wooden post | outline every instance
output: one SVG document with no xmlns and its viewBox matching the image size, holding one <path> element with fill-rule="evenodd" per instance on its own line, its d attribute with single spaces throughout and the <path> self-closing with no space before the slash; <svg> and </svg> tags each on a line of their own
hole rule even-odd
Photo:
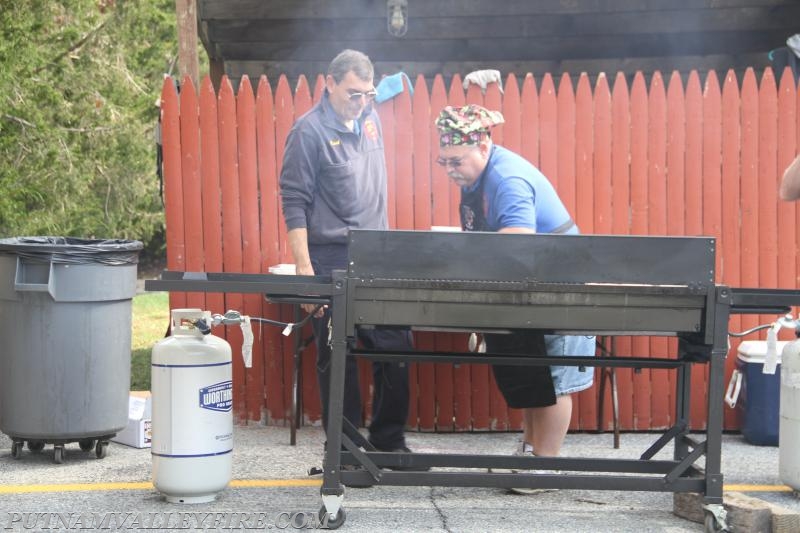
<svg viewBox="0 0 800 533">
<path fill-rule="evenodd" d="M 199 65 L 197 51 L 197 13 L 196 0 L 176 0 L 176 6 L 178 41 L 178 58 L 179 80 L 188 76 L 192 81 L 195 87 L 198 87 L 199 75 Z"/>
</svg>

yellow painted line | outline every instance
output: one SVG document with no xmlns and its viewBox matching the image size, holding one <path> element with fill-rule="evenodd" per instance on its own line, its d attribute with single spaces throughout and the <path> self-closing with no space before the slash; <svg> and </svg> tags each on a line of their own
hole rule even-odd
<svg viewBox="0 0 800 533">
<path fill-rule="evenodd" d="M 24 485 L 0 485 L 0 494 L 40 493 L 47 492 L 69 492 L 92 491 L 125 490 L 154 490 L 152 482 L 116 482 L 114 483 L 82 483 L 60 484 Z M 282 480 L 232 480 L 228 486 L 236 488 L 303 487 L 314 487 L 321 486 L 322 481 L 318 479 L 286 479 Z M 723 487 L 723 491 L 752 492 L 792 492 L 793 488 L 783 485 L 728 484 Z"/>
<path fill-rule="evenodd" d="M 753 492 L 791 492 L 795 490 L 788 486 L 782 485 L 763 485 L 741 484 L 726 484 L 722 487 L 724 491 Z"/>
<path fill-rule="evenodd" d="M 146 482 L 132 483 L 89 483 L 29 485 L 4 485 L 0 486 L 0 494 L 34 493 L 47 492 L 63 492 L 86 491 L 113 490 L 142 490 L 153 489 L 152 482 Z"/>
<path fill-rule="evenodd" d="M 152 482 L 120 482 L 118 483 L 89 483 L 29 485 L 0 485 L 0 494 L 40 493 L 47 492 L 69 492 L 92 491 L 123 490 L 154 490 Z M 318 479 L 289 479 L 285 480 L 234 480 L 230 482 L 229 487 L 246 488 L 291 487 L 312 487 L 321 486 L 322 481 Z"/>
</svg>

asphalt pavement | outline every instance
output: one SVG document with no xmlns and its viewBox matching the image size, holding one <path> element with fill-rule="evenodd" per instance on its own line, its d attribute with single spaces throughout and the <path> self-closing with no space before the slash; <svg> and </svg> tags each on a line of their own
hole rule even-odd
<svg viewBox="0 0 800 533">
<path fill-rule="evenodd" d="M 67 445 L 64 463 L 55 465 L 51 445 L 38 453 L 25 449 L 18 459 L 11 457 L 10 438 L 0 434 L 0 531 L 38 531 L 79 530 L 216 531 L 313 529 L 319 525 L 317 513 L 321 505 L 318 479 L 307 477 L 307 468 L 320 465 L 324 436 L 319 427 L 300 427 L 296 446 L 290 446 L 287 427 L 241 426 L 234 429 L 233 481 L 213 502 L 193 505 L 169 503 L 152 487 L 150 449 L 138 449 L 111 442 L 106 458 L 98 459 L 93 452 L 82 452 L 76 443 Z M 514 495 L 495 488 L 411 487 L 382 486 L 364 489 L 346 489 L 343 503 L 347 514 L 341 531 L 395 532 L 400 531 L 482 532 L 487 531 L 584 532 L 703 532 L 703 526 L 674 515 L 672 493 L 564 490 L 535 495 Z M 740 491 L 792 510 L 800 511 L 800 502 L 778 477 L 778 448 L 748 445 L 740 435 L 724 435 L 722 460 L 726 489 Z M 408 443 L 417 452 L 509 454 L 520 434 L 514 433 L 434 434 L 409 432 Z M 611 434 L 569 434 L 562 455 L 576 457 L 637 458 L 659 435 L 633 433 L 621 435 L 621 448 L 615 451 Z M 668 449 L 657 457 L 669 458 Z"/>
</svg>

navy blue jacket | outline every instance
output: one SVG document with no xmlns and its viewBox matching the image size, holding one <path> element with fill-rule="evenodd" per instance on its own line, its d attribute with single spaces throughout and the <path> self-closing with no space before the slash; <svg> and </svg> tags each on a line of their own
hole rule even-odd
<svg viewBox="0 0 800 533">
<path fill-rule="evenodd" d="M 284 219 L 288 230 L 305 227 L 308 231 L 308 245 L 333 244 L 346 244 L 349 229 L 387 229 L 387 175 L 380 122 L 377 113 L 370 106 L 358 120 L 355 132 L 348 130 L 338 118 L 329 102 L 326 90 L 319 103 L 296 121 L 287 138 L 280 180 L 280 189 Z"/>
</svg>

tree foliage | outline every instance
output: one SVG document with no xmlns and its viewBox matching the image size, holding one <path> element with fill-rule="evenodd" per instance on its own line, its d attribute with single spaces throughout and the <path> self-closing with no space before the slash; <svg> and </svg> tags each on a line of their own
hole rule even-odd
<svg viewBox="0 0 800 533">
<path fill-rule="evenodd" d="M 106 238 L 134 238 L 148 242 L 163 232 L 163 212 L 157 179 L 154 132 L 158 117 L 157 101 L 164 75 L 172 69 L 177 52 L 174 0 L 0 0 L 0 236 L 37 235 L 57 235 Z"/>
</svg>

